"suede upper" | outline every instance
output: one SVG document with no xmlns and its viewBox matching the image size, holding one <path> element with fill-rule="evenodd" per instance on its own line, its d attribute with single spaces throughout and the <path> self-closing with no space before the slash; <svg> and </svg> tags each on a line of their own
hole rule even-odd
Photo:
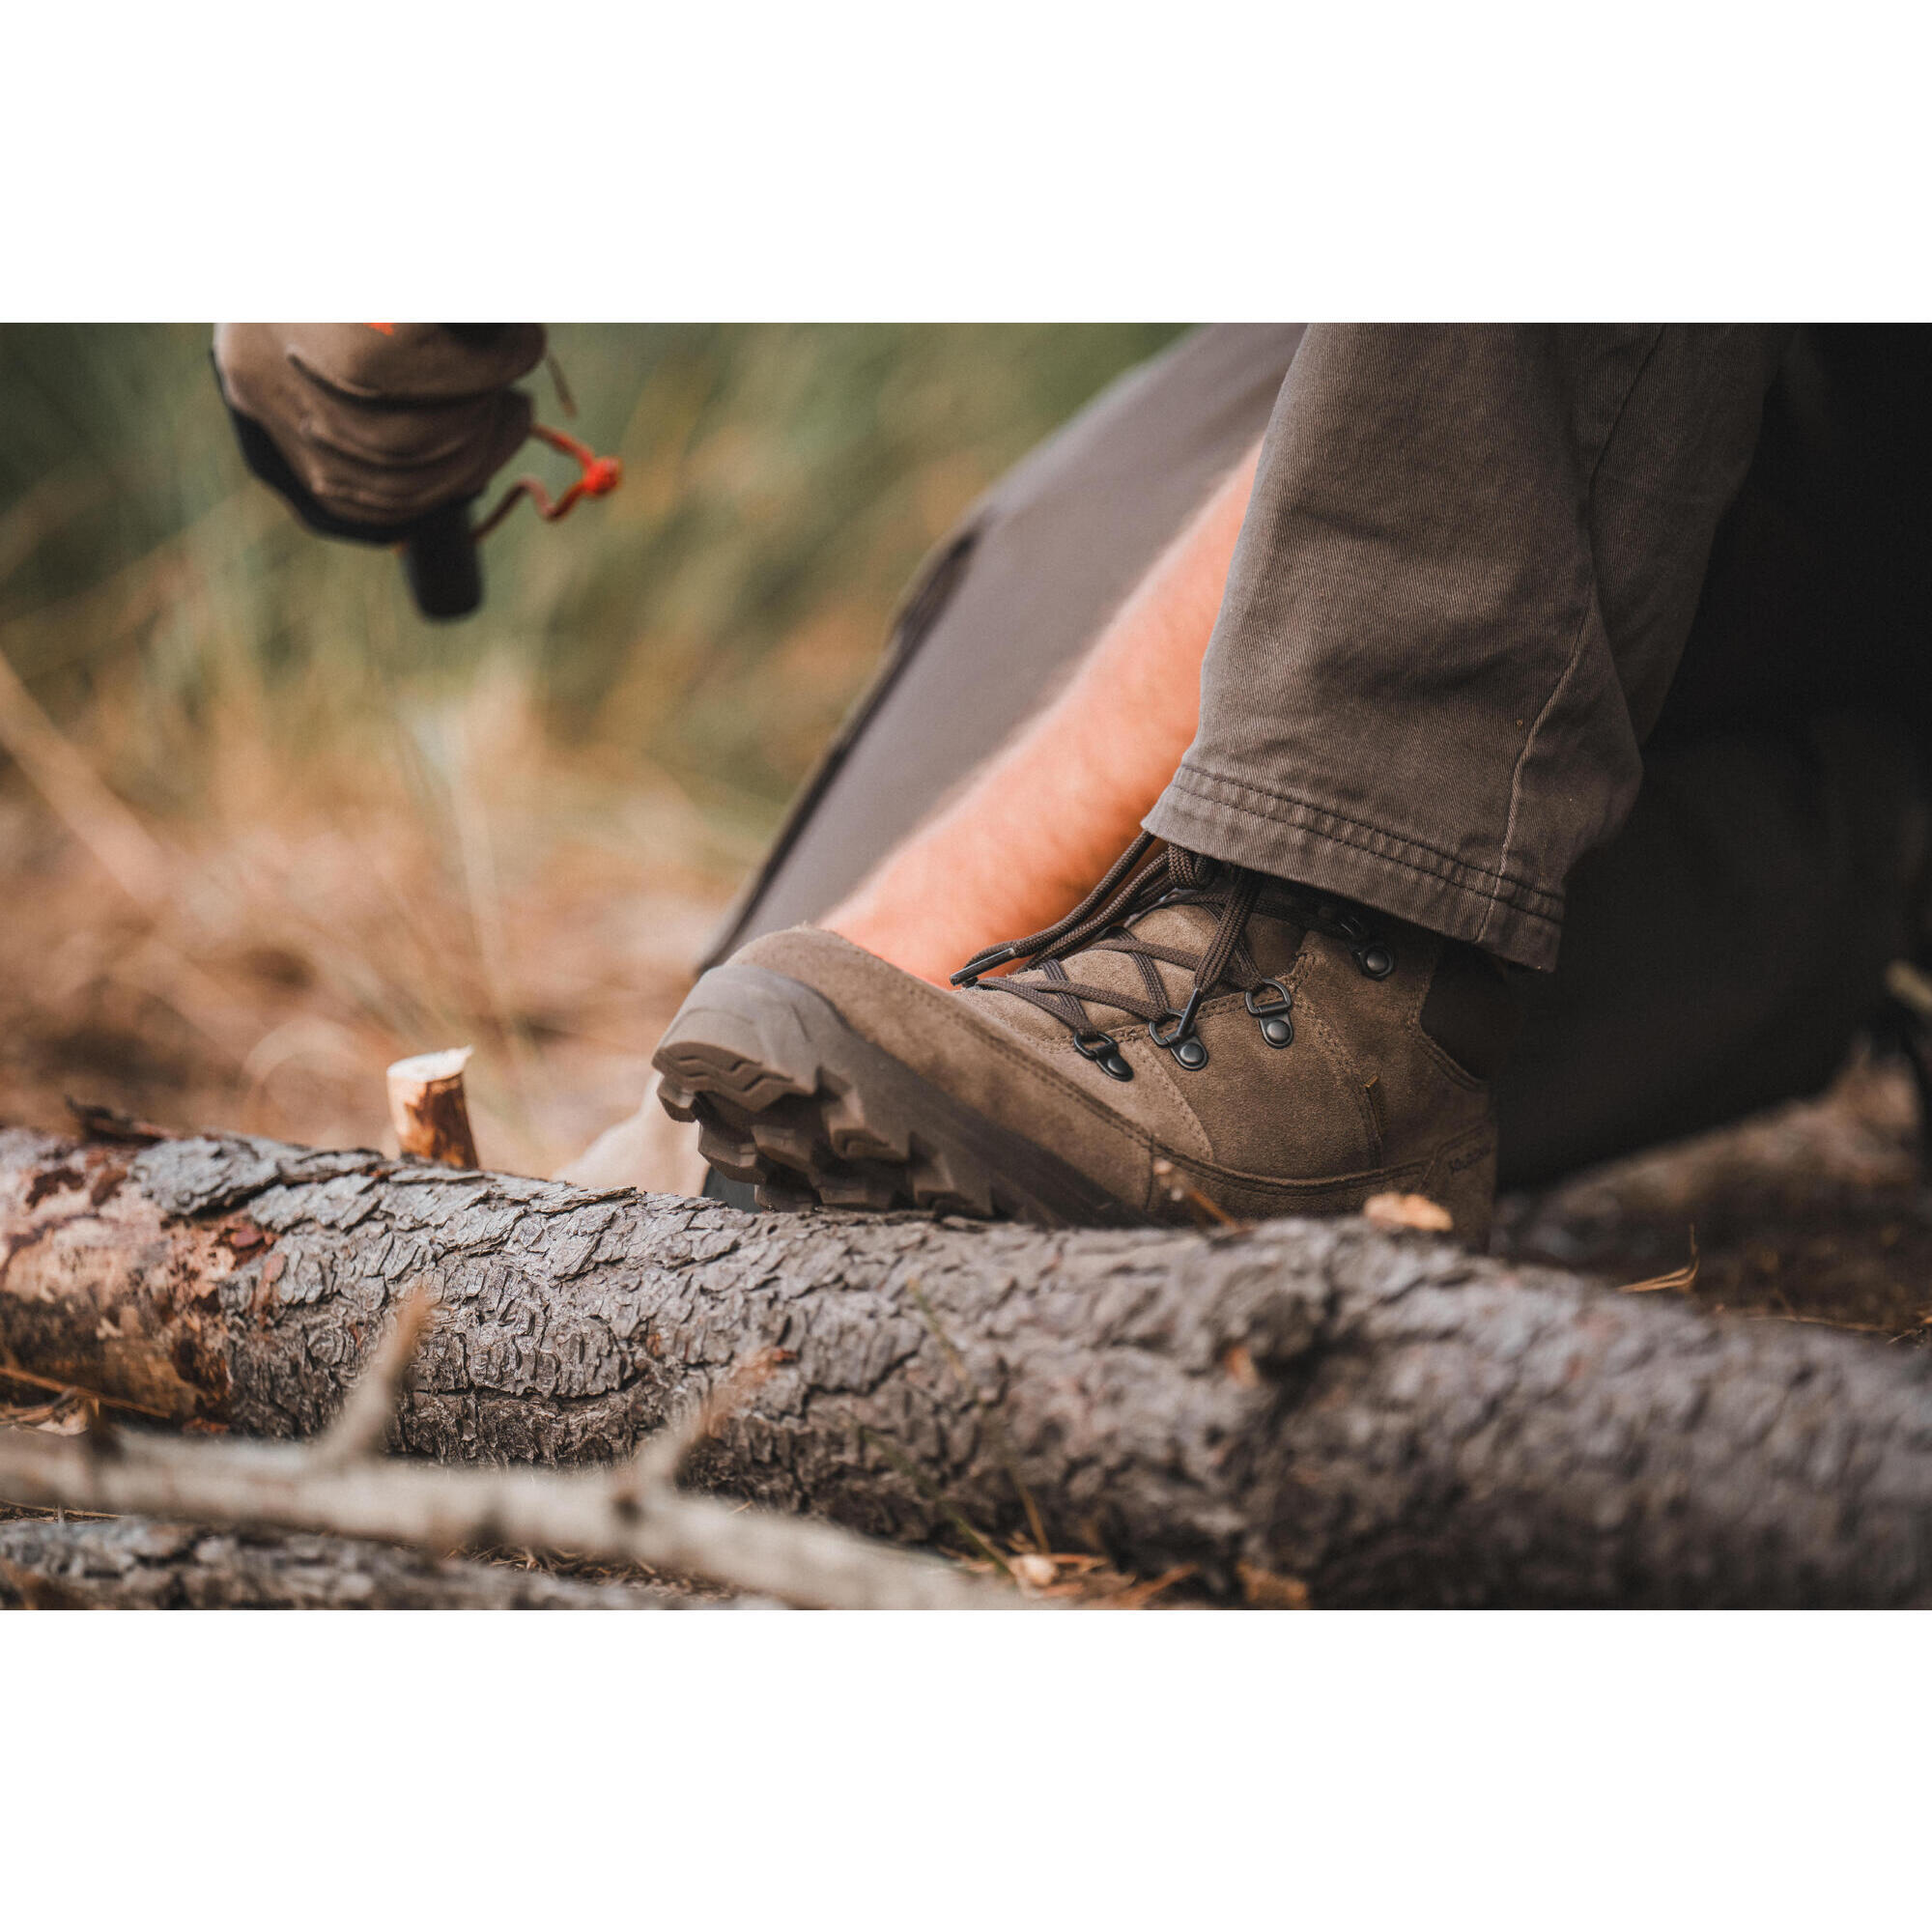
<svg viewBox="0 0 1932 1932">
<path fill-rule="evenodd" d="M 912 978 L 839 937 L 809 926 L 765 936 L 734 956 L 814 988 L 861 1036 L 979 1113 L 1077 1166 L 1124 1202 L 1162 1218 L 1174 1217 L 1175 1175 L 1230 1214 L 1340 1210 L 1387 1188 L 1427 1193 L 1449 1208 L 1465 1238 L 1487 1233 L 1494 1153 L 1488 1091 L 1423 1030 L 1420 1017 L 1444 943 L 1420 929 L 1383 923 L 1394 966 L 1384 979 L 1366 977 L 1348 945 L 1264 904 L 1250 919 L 1246 938 L 1256 965 L 1292 994 L 1293 1042 L 1271 1046 L 1239 990 L 1218 991 L 1200 1008 L 1197 1030 L 1208 1063 L 1191 1071 L 1148 1037 L 1148 1024 L 1090 1001 L 1093 1025 L 1112 1037 L 1133 1077 L 1118 1080 L 1079 1049 L 1071 1025 L 988 984 L 948 991 Z M 1214 923 L 1212 908 L 1185 902 L 1160 906 L 1135 920 L 1134 934 L 1153 944 L 1198 952 Z M 1146 994 L 1139 967 L 1123 954 L 1088 949 L 1065 961 L 1075 980 Z M 1188 976 L 1164 963 L 1159 979 L 1179 1009 Z"/>
</svg>

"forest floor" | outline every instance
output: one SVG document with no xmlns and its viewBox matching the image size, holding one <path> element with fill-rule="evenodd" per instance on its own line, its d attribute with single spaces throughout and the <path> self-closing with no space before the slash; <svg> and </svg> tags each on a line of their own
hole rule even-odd
<svg viewBox="0 0 1932 1932">
<path fill-rule="evenodd" d="M 372 786 L 355 808 L 269 814 L 238 834 L 232 815 L 207 845 L 152 835 L 145 904 L 112 883 L 77 834 L 18 791 L 0 804 L 0 1122 L 66 1129 L 71 1100 L 104 1104 L 176 1130 L 238 1129 L 317 1146 L 393 1146 L 385 1116 L 384 1067 L 403 1054 L 471 1042 L 470 1096 L 485 1165 L 548 1175 L 638 1105 L 652 1050 L 730 893 L 719 869 L 665 862 L 678 848 L 674 801 L 568 799 L 532 760 L 490 742 L 470 747 L 474 765 L 521 772 L 515 783 L 457 783 L 464 837 L 438 839 L 403 794 Z M 1858 1055 L 1826 1094 L 1501 1203 L 1495 1251 L 1627 1284 L 1679 1273 L 1696 1253 L 1695 1278 L 1673 1288 L 1706 1309 L 1837 1325 L 1905 1347 L 1932 1342 L 1932 1192 L 1921 1170 L 1914 1094 L 1903 1068 Z"/>
<path fill-rule="evenodd" d="M 103 1104 L 176 1131 L 235 1130 L 321 1146 L 393 1146 L 384 1070 L 405 1055 L 471 1044 L 468 1095 L 484 1165 L 549 1176 L 639 1104 L 652 1052 L 755 843 L 724 841 L 669 781 L 611 781 L 548 742 L 520 689 L 478 693 L 415 733 L 287 779 L 260 744 L 238 730 L 212 762 L 219 788 L 198 815 L 135 814 L 45 730 L 41 775 L 71 781 L 56 812 L 15 774 L 0 798 L 0 1123 L 66 1130 L 71 1101 Z"/>
<path fill-rule="evenodd" d="M 1548 1263 L 1625 1286 L 1668 1275 L 1697 1257 L 1695 1279 L 1675 1290 L 1710 1312 L 1815 1322 L 1877 1336 L 1892 1346 L 1932 1345 L 1932 1195 L 1921 1166 L 1916 1098 L 1904 1068 L 1859 1053 L 1827 1092 L 1715 1131 L 1588 1171 L 1539 1193 L 1506 1197 L 1500 1205 L 1494 1251 L 1515 1259 Z"/>
<path fill-rule="evenodd" d="M 100 861 L 116 852 L 113 825 L 49 814 L 30 793 L 0 794 L 0 1122 L 66 1130 L 70 1100 L 102 1104 L 177 1130 L 238 1129 L 318 1146 L 388 1146 L 384 1068 L 402 1054 L 472 1042 L 471 1103 L 485 1164 L 548 1175 L 638 1105 L 652 1050 L 730 893 L 723 867 L 664 860 L 689 848 L 677 800 L 579 793 L 486 734 L 469 748 L 469 770 L 515 773 L 487 784 L 459 766 L 452 791 L 459 837 L 425 821 L 419 800 L 375 783 L 331 809 L 229 813 L 202 837 L 146 826 L 133 894 Z M 1915 1098 L 1903 1067 L 1858 1054 L 1825 1094 L 1501 1202 L 1495 1252 L 1687 1299 L 1717 1315 L 1826 1323 L 1905 1350 L 1932 1345 L 1932 1191 L 1922 1171 Z M 1038 1594 L 1150 1607 L 1197 1600 L 1186 1577 L 1129 1578 L 1083 1556 L 1041 1566 L 1016 1551 Z M 85 1426 L 85 1405 L 7 1384 L 9 1419 L 65 1432 Z M 494 1550 L 489 1558 L 593 1582 L 668 1582 L 562 1556 Z"/>
</svg>

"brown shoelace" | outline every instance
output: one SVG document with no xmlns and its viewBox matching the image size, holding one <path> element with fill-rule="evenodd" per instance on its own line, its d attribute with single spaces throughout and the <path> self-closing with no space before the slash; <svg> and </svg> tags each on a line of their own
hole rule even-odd
<svg viewBox="0 0 1932 1932">
<path fill-rule="evenodd" d="M 952 984 L 1019 997 L 1068 1025 L 1081 1051 L 1118 1078 L 1131 1077 L 1115 1042 L 1087 1010 L 1090 1003 L 1148 1023 L 1151 1037 L 1188 1068 L 1206 1065 L 1206 1050 L 1194 1037 L 1199 1007 L 1225 979 L 1245 985 L 1250 1010 L 1264 1020 L 1285 1014 L 1293 1000 L 1284 986 L 1263 975 L 1245 940 L 1246 926 L 1267 880 L 1264 875 L 1171 846 L 1149 858 L 1156 838 L 1143 833 L 1082 903 L 1054 925 L 1020 940 L 985 949 L 952 977 Z M 1304 907 L 1300 895 L 1277 885 L 1276 894 L 1293 897 L 1295 919 L 1348 940 L 1363 972 L 1379 979 L 1394 961 L 1352 909 L 1311 898 Z M 1207 948 L 1199 952 L 1151 943 L 1130 930 L 1131 921 L 1176 899 L 1221 909 Z M 1077 952 L 1109 952 L 1134 959 L 1146 995 L 1093 984 L 1070 977 L 1061 959 Z M 1191 973 L 1190 988 L 1180 1009 L 1175 1009 L 1157 968 L 1162 962 Z M 981 980 L 994 968 L 1023 959 L 1033 962 L 1019 975 Z M 1276 996 L 1269 1005 L 1256 1006 L 1255 995 L 1267 988 Z"/>
</svg>

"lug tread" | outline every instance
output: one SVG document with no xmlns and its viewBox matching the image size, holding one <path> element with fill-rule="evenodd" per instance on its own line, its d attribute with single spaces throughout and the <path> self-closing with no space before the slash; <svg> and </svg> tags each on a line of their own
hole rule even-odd
<svg viewBox="0 0 1932 1932">
<path fill-rule="evenodd" d="M 661 1101 L 672 1118 L 699 1122 L 699 1152 L 720 1171 L 755 1188 L 761 1205 L 788 1208 L 817 1200 L 829 1206 L 880 1211 L 917 1209 L 988 1218 L 1013 1217 L 1053 1225 L 1087 1218 L 1139 1219 L 1133 1212 L 1069 1212 L 1034 1190 L 1035 1173 L 1010 1174 L 952 1134 L 935 1130 L 919 1100 L 840 1065 L 842 1023 L 784 1004 L 753 997 L 734 1001 L 720 987 L 706 1001 L 701 985 L 657 1049 Z"/>
</svg>

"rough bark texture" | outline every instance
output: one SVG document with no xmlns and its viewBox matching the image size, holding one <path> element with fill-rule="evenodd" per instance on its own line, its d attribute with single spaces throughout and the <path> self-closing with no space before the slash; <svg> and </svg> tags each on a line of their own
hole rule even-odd
<svg viewBox="0 0 1932 1932">
<path fill-rule="evenodd" d="M 1350 1220 L 1204 1235 L 1164 1231 L 1055 1233 L 904 1216 L 742 1215 L 712 1202 L 615 1193 L 234 1139 L 166 1141 L 141 1150 L 0 1134 L 0 1350 L 22 1365 L 187 1421 L 279 1435 L 312 1434 L 329 1419 L 399 1294 L 427 1272 L 442 1295 L 390 1439 L 421 1455 L 567 1462 L 614 1457 L 754 1349 L 790 1354 L 694 1459 L 691 1479 L 779 1506 L 816 1510 L 871 1533 L 922 1539 L 947 1530 L 950 1507 L 988 1533 L 1020 1526 L 1023 1482 L 1058 1546 L 1098 1545 L 1144 1571 L 1184 1562 L 1231 1592 L 1242 1568 L 1303 1578 L 1317 1604 L 1932 1604 L 1932 1357 L 1778 1321 L 1709 1319 L 1656 1295 L 1625 1296 L 1552 1271 L 1511 1267 Z"/>
<path fill-rule="evenodd" d="M 444 1559 L 357 1539 L 275 1531 L 221 1532 L 131 1520 L 108 1521 L 40 1519 L 0 1522 L 0 1608 L 638 1609 L 686 1607 L 703 1600 L 624 1583 L 590 1581 L 460 1559 Z"/>
</svg>

